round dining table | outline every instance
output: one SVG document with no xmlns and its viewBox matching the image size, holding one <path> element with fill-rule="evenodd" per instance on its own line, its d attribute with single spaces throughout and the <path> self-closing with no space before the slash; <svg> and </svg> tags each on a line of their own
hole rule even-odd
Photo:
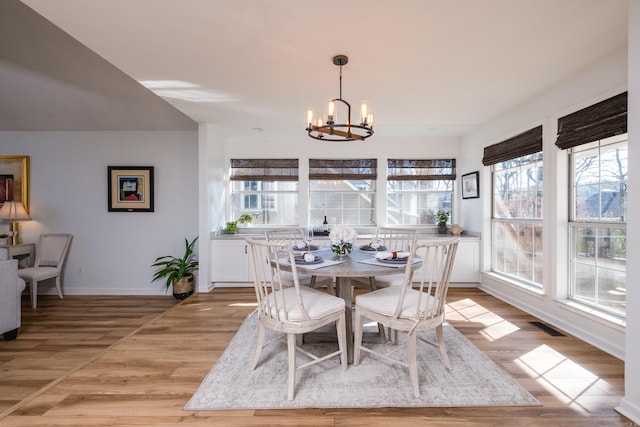
<svg viewBox="0 0 640 427">
<path fill-rule="evenodd" d="M 351 278 L 365 278 L 379 276 L 405 274 L 406 264 L 384 264 L 380 262 L 375 263 L 361 262 L 374 259 L 376 252 L 354 249 L 349 255 L 341 257 L 332 253 L 331 248 L 320 247 L 319 251 L 314 251 L 313 254 L 329 261 L 343 261 L 327 265 L 307 265 L 296 263 L 298 273 L 302 273 L 319 277 L 334 277 L 336 281 L 336 295 L 345 301 L 348 362 L 353 363 L 353 328 L 352 305 L 353 283 Z M 422 260 L 412 263 L 412 270 L 419 269 L 422 265 Z M 280 266 L 286 268 L 285 264 Z"/>
</svg>

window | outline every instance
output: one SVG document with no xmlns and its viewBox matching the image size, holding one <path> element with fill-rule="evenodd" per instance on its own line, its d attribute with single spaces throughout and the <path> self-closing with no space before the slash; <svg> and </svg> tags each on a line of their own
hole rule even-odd
<svg viewBox="0 0 640 427">
<path fill-rule="evenodd" d="M 330 224 L 348 224 L 354 226 L 370 226 L 376 224 L 375 209 L 375 204 L 377 169 L 377 159 L 342 160 L 309 159 L 309 190 L 310 218 L 311 224 L 322 224 L 325 215 Z"/>
<path fill-rule="evenodd" d="M 298 159 L 231 159 L 231 170 L 230 174 L 231 188 L 231 219 L 236 219 L 245 214 L 251 214 L 254 218 L 253 224 L 272 225 L 298 225 Z"/>
<path fill-rule="evenodd" d="M 387 162 L 388 166 L 387 185 L 387 225 L 436 225 L 436 212 L 441 209 L 452 214 L 453 185 L 456 178 L 456 159 L 439 160 L 435 159 L 414 160 L 398 159 L 389 159 Z M 453 215 L 449 215 L 450 222 Z"/>
<path fill-rule="evenodd" d="M 557 147 L 569 150 L 570 180 L 569 243 L 569 273 L 568 298 L 589 307 L 624 318 L 626 314 L 626 226 L 628 146 L 627 137 L 627 93 L 625 92 L 558 119 Z"/>
<path fill-rule="evenodd" d="M 572 209 L 569 227 L 571 240 L 570 265 L 570 282 L 569 297 L 580 302 L 617 315 L 625 315 L 626 287 L 626 218 L 627 184 L 627 142 L 626 134 L 570 149 L 572 188 Z"/>
<path fill-rule="evenodd" d="M 542 289 L 542 245 L 543 241 L 542 206 L 543 165 L 542 160 L 542 125 L 500 143 L 485 148 L 483 163 L 492 166 L 493 205 L 492 209 L 491 270 L 528 286 Z"/>
</svg>

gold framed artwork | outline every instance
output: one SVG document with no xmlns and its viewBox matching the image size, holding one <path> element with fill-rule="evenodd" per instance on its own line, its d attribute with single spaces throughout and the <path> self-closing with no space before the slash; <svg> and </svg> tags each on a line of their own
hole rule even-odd
<svg viewBox="0 0 640 427">
<path fill-rule="evenodd" d="M 108 212 L 154 212 L 154 167 L 150 166 L 108 166 Z"/>
<path fill-rule="evenodd" d="M 22 203 L 27 213 L 29 213 L 29 178 L 30 172 L 29 167 L 29 156 L 0 156 L 0 207 L 4 202 L 14 200 Z"/>
</svg>

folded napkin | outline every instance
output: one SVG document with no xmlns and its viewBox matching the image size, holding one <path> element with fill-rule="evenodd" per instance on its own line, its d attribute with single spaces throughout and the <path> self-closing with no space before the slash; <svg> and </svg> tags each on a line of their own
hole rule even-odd
<svg viewBox="0 0 640 427">
<path fill-rule="evenodd" d="M 384 252 L 377 252 L 375 255 L 376 259 L 405 259 L 409 257 L 410 253 L 410 252 L 382 251 Z"/>
</svg>

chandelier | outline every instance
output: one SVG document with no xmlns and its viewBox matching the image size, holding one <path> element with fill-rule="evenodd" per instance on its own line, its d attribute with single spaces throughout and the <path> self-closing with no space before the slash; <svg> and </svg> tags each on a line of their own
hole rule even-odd
<svg viewBox="0 0 640 427">
<path fill-rule="evenodd" d="M 323 118 L 314 118 L 313 110 L 309 109 L 307 112 L 306 123 L 306 130 L 311 138 L 326 141 L 348 141 L 359 140 L 363 141 L 367 138 L 373 135 L 373 114 L 368 111 L 368 105 L 364 102 L 360 104 L 360 113 L 359 124 L 352 124 L 351 119 L 351 105 L 342 98 L 342 67 L 348 63 L 348 57 L 345 55 L 337 55 L 333 57 L 333 64 L 340 67 L 339 82 L 339 97 L 334 99 L 329 102 L 325 118 L 323 124 Z M 346 120 L 342 123 L 338 123 L 338 103 L 342 103 L 346 108 Z"/>
</svg>

